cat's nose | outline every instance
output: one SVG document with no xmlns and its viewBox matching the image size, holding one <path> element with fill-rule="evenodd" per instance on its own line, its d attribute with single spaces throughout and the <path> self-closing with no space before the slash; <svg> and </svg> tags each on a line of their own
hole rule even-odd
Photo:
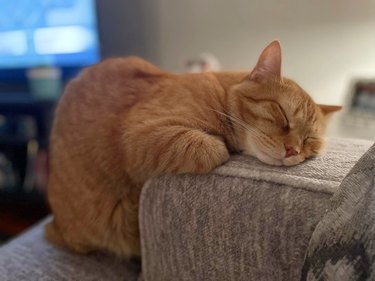
<svg viewBox="0 0 375 281">
<path fill-rule="evenodd" d="M 286 158 L 297 155 L 300 153 L 293 147 L 288 145 L 284 145 L 285 147 L 286 152 L 285 157 Z"/>
</svg>

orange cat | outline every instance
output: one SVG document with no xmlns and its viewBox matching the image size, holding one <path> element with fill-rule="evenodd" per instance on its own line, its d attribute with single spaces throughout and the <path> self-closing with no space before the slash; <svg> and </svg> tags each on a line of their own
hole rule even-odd
<svg viewBox="0 0 375 281">
<path fill-rule="evenodd" d="M 264 162 L 273 165 L 295 165 L 319 153 L 323 145 L 323 136 L 327 115 L 340 109 L 333 106 L 318 106 L 294 81 L 281 77 L 281 52 L 279 43 L 274 41 L 264 49 L 253 72 L 230 72 L 175 75 L 165 72 L 138 58 L 121 58 L 108 60 L 87 69 L 69 84 L 58 105 L 51 137 L 51 170 L 48 189 L 49 202 L 55 218 L 46 228 L 46 237 L 51 241 L 77 251 L 106 250 L 123 257 L 140 255 L 139 231 L 137 218 L 139 197 L 142 185 L 149 179 L 162 174 L 175 173 L 206 173 L 228 160 L 230 153 L 237 152 L 252 155 Z"/>
</svg>

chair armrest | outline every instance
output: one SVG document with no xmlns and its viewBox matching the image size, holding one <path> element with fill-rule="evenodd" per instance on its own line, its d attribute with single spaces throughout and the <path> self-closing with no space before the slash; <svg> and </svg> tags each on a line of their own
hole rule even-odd
<svg viewBox="0 0 375 281">
<path fill-rule="evenodd" d="M 251 157 L 235 155 L 226 163 L 207 175 L 187 175 L 165 176 L 149 181 L 142 191 L 140 207 L 140 222 L 142 245 L 142 273 L 145 280 L 161 281 L 176 280 L 184 281 L 199 280 L 299 280 L 306 250 L 313 230 L 326 210 L 331 196 L 345 176 L 364 152 L 371 146 L 372 142 L 344 139 L 329 139 L 325 155 L 305 162 L 295 167 L 274 167 L 266 165 Z"/>
</svg>

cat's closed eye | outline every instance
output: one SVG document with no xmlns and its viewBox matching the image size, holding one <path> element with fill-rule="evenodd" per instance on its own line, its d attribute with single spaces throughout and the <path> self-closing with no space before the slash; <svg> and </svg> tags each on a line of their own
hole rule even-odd
<svg viewBox="0 0 375 281">
<path fill-rule="evenodd" d="M 312 137 L 308 136 L 310 137 L 306 137 L 304 140 L 304 143 L 315 142 L 313 141 L 320 142 L 320 139 L 316 137 L 310 136 Z"/>
<path fill-rule="evenodd" d="M 272 121 L 273 125 L 277 126 L 278 129 L 281 130 L 281 134 L 283 135 L 289 133 L 290 129 L 290 123 L 284 110 L 279 104 L 275 103 L 274 102 L 271 106 L 272 118 L 273 116 Z"/>
<path fill-rule="evenodd" d="M 290 123 L 284 109 L 279 105 L 278 104 L 278 108 L 281 115 L 283 119 L 283 123 L 282 125 L 283 129 L 288 130 L 290 129 Z"/>
</svg>

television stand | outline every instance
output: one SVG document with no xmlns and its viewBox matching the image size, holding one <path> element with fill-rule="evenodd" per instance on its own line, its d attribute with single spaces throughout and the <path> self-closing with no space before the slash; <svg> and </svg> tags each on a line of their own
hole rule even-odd
<svg viewBox="0 0 375 281">
<path fill-rule="evenodd" d="M 34 100 L 28 92 L 22 93 L 0 93 L 0 176 L 0 207 L 0 242 L 12 237 L 16 235 L 48 214 L 49 212 L 46 201 L 45 193 L 47 181 L 48 169 L 47 159 L 48 157 L 48 140 L 56 101 L 41 102 Z"/>
</svg>

